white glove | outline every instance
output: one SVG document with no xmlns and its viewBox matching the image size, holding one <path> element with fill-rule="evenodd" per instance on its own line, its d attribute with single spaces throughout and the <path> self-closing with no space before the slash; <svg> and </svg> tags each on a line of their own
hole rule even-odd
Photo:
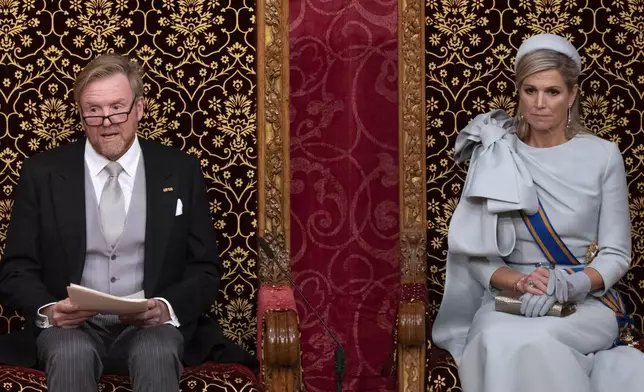
<svg viewBox="0 0 644 392">
<path fill-rule="evenodd" d="M 546 295 L 554 295 L 559 303 L 563 303 L 569 301 L 577 302 L 583 300 L 589 292 L 591 287 L 591 281 L 587 274 L 581 271 L 571 274 L 569 274 L 559 269 L 553 269 L 550 272 Z"/>
<path fill-rule="evenodd" d="M 528 293 L 521 295 L 521 302 L 522 300 L 520 311 L 524 316 L 529 317 L 540 317 L 545 316 L 557 300 L 554 296 L 548 295 L 538 295 Z"/>
</svg>

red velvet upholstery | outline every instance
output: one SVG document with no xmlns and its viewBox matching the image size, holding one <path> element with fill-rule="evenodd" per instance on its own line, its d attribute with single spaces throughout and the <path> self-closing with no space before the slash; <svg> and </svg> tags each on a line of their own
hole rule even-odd
<svg viewBox="0 0 644 392">
<path fill-rule="evenodd" d="M 237 365 L 207 363 L 200 366 L 188 368 L 183 373 L 180 386 L 182 392 L 194 391 L 205 392 L 252 392 L 263 391 L 252 372 L 245 367 Z M 37 370 L 0 366 L 0 392 L 17 392 L 22 391 L 39 392 L 47 390 L 45 377 L 44 373 Z M 127 377 L 106 375 L 102 377 L 99 386 L 99 392 L 119 392 L 132 391 Z"/>
</svg>

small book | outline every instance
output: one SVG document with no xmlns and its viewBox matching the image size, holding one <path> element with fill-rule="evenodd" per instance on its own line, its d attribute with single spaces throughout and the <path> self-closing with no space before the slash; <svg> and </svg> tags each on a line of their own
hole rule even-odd
<svg viewBox="0 0 644 392">
<path fill-rule="evenodd" d="M 79 285 L 71 284 L 67 289 L 68 295 L 72 304 L 77 305 L 80 310 L 91 311 L 97 312 L 103 314 L 124 314 L 141 312 L 147 310 L 147 299 L 143 298 L 121 297 L 108 294 Z"/>
</svg>

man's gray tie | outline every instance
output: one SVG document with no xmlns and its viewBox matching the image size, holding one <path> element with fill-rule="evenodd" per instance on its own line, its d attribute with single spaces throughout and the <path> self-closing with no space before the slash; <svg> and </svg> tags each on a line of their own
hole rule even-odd
<svg viewBox="0 0 644 392">
<path fill-rule="evenodd" d="M 109 177 L 102 190 L 99 206 L 99 211 L 102 223 L 103 231 L 108 245 L 114 247 L 122 232 L 124 227 L 126 214 L 124 196 L 118 180 L 118 177 L 123 170 L 122 166 L 118 162 L 111 161 L 103 168 L 108 172 Z"/>
</svg>

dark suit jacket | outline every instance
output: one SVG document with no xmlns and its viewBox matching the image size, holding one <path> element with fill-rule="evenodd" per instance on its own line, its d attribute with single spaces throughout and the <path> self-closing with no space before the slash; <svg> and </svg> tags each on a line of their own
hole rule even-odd
<svg viewBox="0 0 644 392">
<path fill-rule="evenodd" d="M 194 366 L 206 360 L 241 363 L 252 368 L 257 364 L 255 359 L 239 347 L 224 338 L 219 326 L 208 317 L 202 315 L 216 299 L 219 288 L 221 269 L 205 184 L 198 160 L 178 150 L 153 142 L 139 139 L 145 166 L 147 202 L 144 272 L 144 289 L 147 297 L 162 297 L 169 301 L 180 322 L 185 344 L 184 362 L 188 366 Z M 81 141 L 38 154 L 24 162 L 8 231 L 3 261 L 0 265 L 0 294 L 3 303 L 17 310 L 26 318 L 25 330 L 0 337 L 0 363 L 31 367 L 36 365 L 35 351 L 35 339 L 40 331 L 34 323 L 38 307 L 67 298 L 66 287 L 71 283 L 79 284 L 84 266 L 86 246 L 84 179 L 84 154 L 85 138 Z M 178 197 L 183 202 L 183 215 L 175 216 Z"/>
</svg>

